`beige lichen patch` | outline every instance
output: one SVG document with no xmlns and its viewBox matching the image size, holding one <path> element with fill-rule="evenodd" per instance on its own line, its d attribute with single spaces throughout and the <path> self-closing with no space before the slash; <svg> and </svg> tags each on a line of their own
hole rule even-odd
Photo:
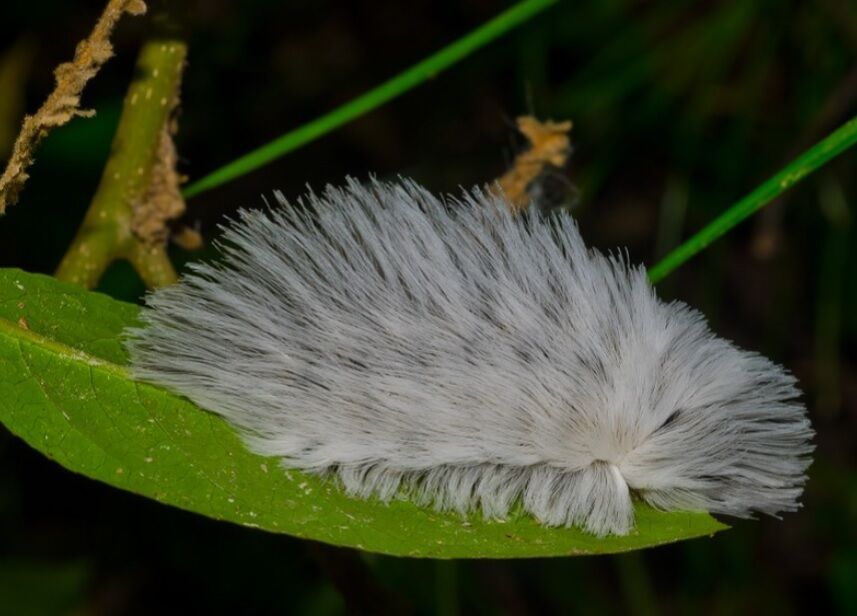
<svg viewBox="0 0 857 616">
<path fill-rule="evenodd" d="M 90 117 L 95 112 L 80 108 L 80 98 L 86 83 L 94 77 L 103 65 L 114 54 L 109 38 L 116 24 L 124 13 L 139 15 L 145 13 L 147 5 L 141 0 L 110 0 L 89 37 L 78 44 L 72 61 L 59 65 L 55 71 L 56 87 L 35 114 L 25 117 L 13 147 L 12 154 L 0 179 L 0 215 L 4 212 L 7 205 L 14 204 L 28 177 L 27 168 L 32 164 L 35 149 L 40 141 L 53 129 L 66 123 L 76 116 Z"/>
<path fill-rule="evenodd" d="M 183 214 L 185 210 L 185 204 L 180 191 L 182 177 L 176 172 L 177 152 L 172 136 L 175 131 L 175 123 L 170 120 L 161 132 L 155 161 L 151 170 L 150 181 L 143 199 L 132 205 L 131 229 L 138 240 L 148 245 L 163 244 L 169 235 L 167 223 Z"/>
<path fill-rule="evenodd" d="M 571 151 L 569 133 L 572 127 L 571 121 L 557 122 L 548 121 L 542 122 L 531 116 L 522 116 L 517 119 L 518 130 L 526 137 L 531 146 L 517 156 L 512 167 L 497 181 L 497 185 L 510 203 L 513 212 L 517 213 L 525 209 L 530 203 L 529 187 L 548 166 L 563 168 Z"/>
<path fill-rule="evenodd" d="M 183 62 L 179 62 L 176 80 L 171 91 L 160 97 L 158 104 L 167 108 L 167 119 L 161 129 L 153 163 L 149 173 L 149 181 L 142 198 L 132 202 L 131 231 L 139 242 L 146 246 L 152 247 L 164 245 L 170 233 L 168 222 L 182 216 L 185 210 L 185 203 L 181 193 L 180 187 L 184 179 L 177 171 L 178 154 L 173 138 L 179 128 L 174 114 L 180 103 L 180 75 Z M 160 69 L 155 66 L 152 70 L 153 79 L 160 75 Z M 146 90 L 145 100 L 151 99 L 152 88 Z M 169 45 L 169 51 L 175 53 L 179 51 L 175 45 Z"/>
</svg>

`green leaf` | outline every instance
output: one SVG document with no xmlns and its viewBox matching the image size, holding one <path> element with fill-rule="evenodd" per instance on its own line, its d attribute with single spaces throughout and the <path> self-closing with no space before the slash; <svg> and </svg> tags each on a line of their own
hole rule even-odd
<svg viewBox="0 0 857 616">
<path fill-rule="evenodd" d="M 256 456 L 245 448 L 232 428 L 217 416 L 157 387 L 131 381 L 125 367 L 127 357 L 119 341 L 123 328 L 136 322 L 137 307 L 42 276 L 5 268 L 0 271 L 0 422 L 30 445 L 67 468 L 103 482 L 187 510 L 251 527 L 389 554 L 441 558 L 550 556 L 620 552 L 711 534 L 726 527 L 705 513 L 661 513 L 639 504 L 636 531 L 625 537 L 595 538 L 576 529 L 548 529 L 523 514 L 505 523 L 434 512 L 401 500 L 389 504 L 348 498 L 332 482 L 280 468 L 275 459 Z"/>
</svg>

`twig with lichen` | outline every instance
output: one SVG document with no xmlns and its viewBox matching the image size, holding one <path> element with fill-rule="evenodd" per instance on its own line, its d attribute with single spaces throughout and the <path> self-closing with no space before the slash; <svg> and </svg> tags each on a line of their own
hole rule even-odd
<svg viewBox="0 0 857 616">
<path fill-rule="evenodd" d="M 128 90 L 108 161 L 84 222 L 56 271 L 57 278 L 90 288 L 94 287 L 109 264 L 116 259 L 128 259 L 149 288 L 171 284 L 177 277 L 166 253 L 167 222 L 184 212 L 184 202 L 179 192 L 180 178 L 175 171 L 176 153 L 172 138 L 176 128 L 174 113 L 179 101 L 179 87 L 187 50 L 185 42 L 175 35 L 156 36 L 143 45 L 138 58 L 136 75 Z"/>
<path fill-rule="evenodd" d="M 25 117 L 13 147 L 12 154 L 0 179 L 0 214 L 4 213 L 7 205 L 14 205 L 28 177 L 27 170 L 32 163 L 37 145 L 51 130 L 68 122 L 76 116 L 90 117 L 95 112 L 80 108 L 81 94 L 87 82 L 93 78 L 104 64 L 113 54 L 110 36 L 116 24 L 124 13 L 139 15 L 145 13 L 147 5 L 141 0 L 110 0 L 89 37 L 78 44 L 73 60 L 59 65 L 55 71 L 56 87 L 35 114 Z"/>
</svg>

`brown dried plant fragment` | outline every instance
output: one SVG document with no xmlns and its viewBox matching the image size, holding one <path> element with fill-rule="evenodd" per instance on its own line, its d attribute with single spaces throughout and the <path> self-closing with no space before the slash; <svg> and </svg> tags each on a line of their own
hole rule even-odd
<svg viewBox="0 0 857 616">
<path fill-rule="evenodd" d="M 530 144 L 528 148 L 516 156 L 513 166 L 494 184 L 505 196 L 509 202 L 514 213 L 518 213 L 527 208 L 531 201 L 530 187 L 548 167 L 560 168 L 564 166 L 571 151 L 569 133 L 572 127 L 571 121 L 557 122 L 550 121 L 542 122 L 531 116 L 522 116 L 517 119 L 518 130 L 526 137 Z"/>
<path fill-rule="evenodd" d="M 198 229 L 188 226 L 182 226 L 171 235 L 172 242 L 181 248 L 187 251 L 193 251 L 200 250 L 204 244 L 204 240 L 202 235 Z"/>
<path fill-rule="evenodd" d="M 131 204 L 132 208 L 131 229 L 138 240 L 150 246 L 166 243 L 169 233 L 168 222 L 181 216 L 185 210 L 185 203 L 179 190 L 183 179 L 176 170 L 178 155 L 173 139 L 176 129 L 175 119 L 169 119 L 161 131 L 156 156 L 151 171 L 150 180 L 143 199 Z"/>
<path fill-rule="evenodd" d="M 80 109 L 80 99 L 86 83 L 94 77 L 103 65 L 114 54 L 109 38 L 116 24 L 123 14 L 141 15 L 146 12 L 146 4 L 141 0 L 110 0 L 89 37 L 78 44 L 72 61 L 61 64 L 55 69 L 56 87 L 37 112 L 24 118 L 20 131 L 13 147 L 12 154 L 0 179 L 0 214 L 4 213 L 7 206 L 15 203 L 28 177 L 27 168 L 32 164 L 35 150 L 38 144 L 51 130 L 68 122 L 76 116 L 91 117 L 95 111 Z"/>
</svg>

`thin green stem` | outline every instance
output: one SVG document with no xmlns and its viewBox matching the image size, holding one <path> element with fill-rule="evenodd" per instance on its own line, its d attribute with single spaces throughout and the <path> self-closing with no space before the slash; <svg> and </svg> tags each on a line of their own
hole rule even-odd
<svg viewBox="0 0 857 616">
<path fill-rule="evenodd" d="M 340 107 L 286 134 L 231 162 L 185 187 L 182 193 L 185 198 L 190 198 L 248 173 L 320 137 L 378 107 L 427 80 L 526 21 L 559 0 L 526 0 L 517 4 L 462 38 L 377 87 Z"/>
<path fill-rule="evenodd" d="M 135 236 L 132 226 L 134 211 L 146 198 L 158 159 L 164 131 L 173 111 L 188 46 L 181 39 L 156 37 L 143 45 L 138 58 L 137 74 L 128 91 L 119 123 L 101 180 L 82 224 L 56 271 L 56 278 L 89 288 L 95 287 L 104 271 L 114 259 L 125 258 L 130 259 L 149 285 L 163 285 L 175 280 L 175 272 L 164 258 L 162 247 L 143 246 L 141 239 Z M 149 264 L 146 259 L 155 259 Z"/>
<path fill-rule="evenodd" d="M 147 288 L 152 289 L 171 285 L 177 281 L 178 276 L 168 256 L 166 246 L 162 243 L 152 245 L 142 242 L 135 242 L 126 256 L 143 281 Z"/>
<path fill-rule="evenodd" d="M 735 226 L 763 207 L 804 178 L 852 146 L 857 142 L 857 116 L 846 123 L 805 152 L 749 194 L 729 208 L 717 218 L 670 253 L 662 260 L 649 270 L 649 278 L 653 284 L 658 282 Z"/>
</svg>

